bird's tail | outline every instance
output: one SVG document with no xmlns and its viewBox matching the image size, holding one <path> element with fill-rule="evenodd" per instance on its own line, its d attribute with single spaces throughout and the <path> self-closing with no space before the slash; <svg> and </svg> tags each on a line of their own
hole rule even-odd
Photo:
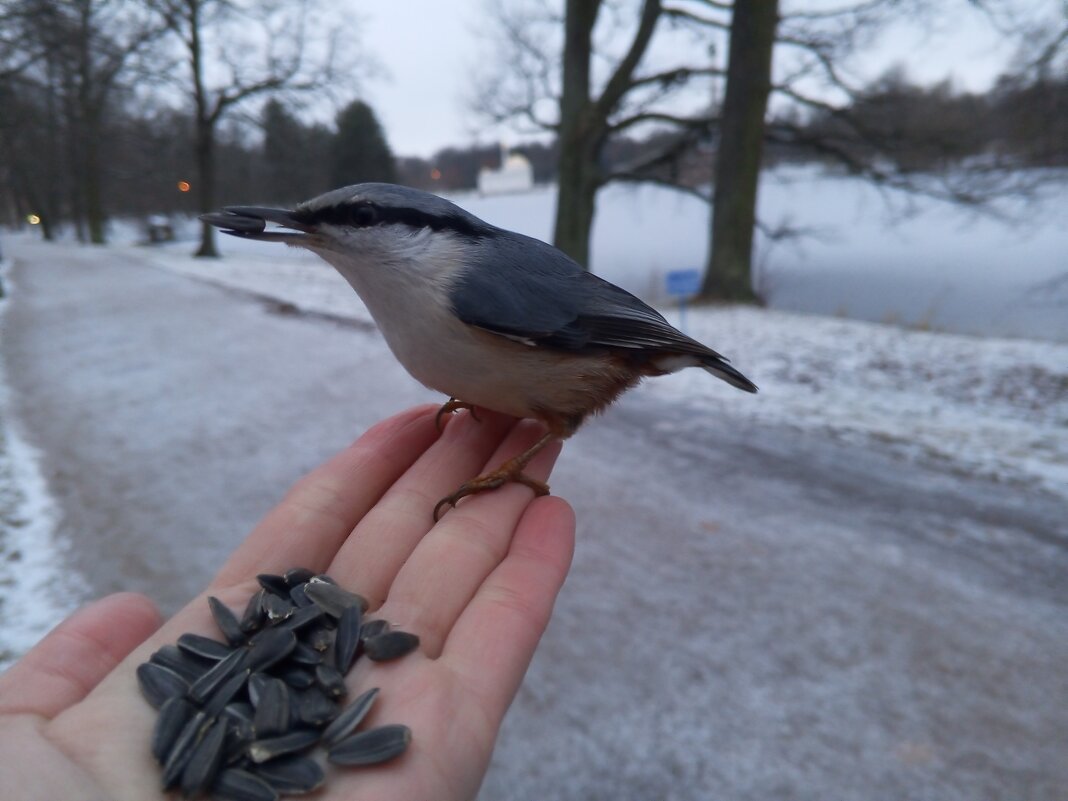
<svg viewBox="0 0 1068 801">
<path fill-rule="evenodd" d="M 758 387 L 720 356 L 706 356 L 700 358 L 701 366 L 708 372 L 737 388 L 750 393 L 757 393 Z"/>
</svg>

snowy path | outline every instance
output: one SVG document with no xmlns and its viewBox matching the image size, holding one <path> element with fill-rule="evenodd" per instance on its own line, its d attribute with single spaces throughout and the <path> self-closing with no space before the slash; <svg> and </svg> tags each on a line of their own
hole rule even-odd
<svg viewBox="0 0 1068 801">
<path fill-rule="evenodd" d="M 824 437 L 824 432 L 756 418 L 726 402 L 702 422 L 671 393 L 635 392 L 568 444 L 553 479 L 553 490 L 575 504 L 581 524 L 576 562 L 547 635 L 507 722 L 482 796 L 487 799 L 937 799 L 1068 799 L 1068 706 L 1068 543 L 1064 499 L 1034 484 L 1005 484 L 906 458 L 893 448 Z M 146 591 L 171 610 L 199 588 L 221 558 L 295 478 L 382 416 L 435 396 L 410 381 L 368 327 L 287 313 L 285 308 L 149 267 L 135 251 L 85 251 L 21 243 L 15 250 L 17 287 L 2 345 L 15 406 L 34 445 L 44 451 L 46 472 L 62 512 L 57 535 L 73 544 L 72 561 L 96 594 L 122 588 Z"/>
</svg>

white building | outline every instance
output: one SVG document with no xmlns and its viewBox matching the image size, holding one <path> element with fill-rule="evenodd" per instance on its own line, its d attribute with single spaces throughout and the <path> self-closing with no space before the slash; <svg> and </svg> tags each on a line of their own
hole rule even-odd
<svg viewBox="0 0 1068 801">
<path fill-rule="evenodd" d="M 528 191 L 533 188 L 533 169 L 528 159 L 522 155 L 517 153 L 507 154 L 502 147 L 502 163 L 499 169 L 482 168 L 479 172 L 477 180 L 478 192 L 483 195 L 492 195 L 523 192 Z"/>
</svg>

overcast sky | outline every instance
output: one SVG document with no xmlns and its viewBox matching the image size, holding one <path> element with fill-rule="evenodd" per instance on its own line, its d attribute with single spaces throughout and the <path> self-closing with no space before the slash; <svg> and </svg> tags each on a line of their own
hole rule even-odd
<svg viewBox="0 0 1068 801">
<path fill-rule="evenodd" d="M 367 82 L 365 95 L 381 119 L 395 154 L 429 156 L 444 146 L 496 141 L 496 132 L 478 133 L 467 106 L 473 72 L 492 62 L 490 45 L 478 36 L 490 28 L 484 17 L 490 4 L 484 0 L 408 0 L 390 3 L 357 3 L 362 19 L 363 43 L 387 74 Z M 950 76 L 961 89 L 980 90 L 990 86 L 1015 49 L 978 14 L 966 12 L 963 0 L 944 0 L 946 15 L 917 24 L 903 22 L 887 31 L 856 67 L 858 71 L 874 77 L 896 62 L 904 64 L 911 79 L 931 83 Z M 1055 7 L 1058 0 L 1015 0 L 1034 9 Z"/>
</svg>

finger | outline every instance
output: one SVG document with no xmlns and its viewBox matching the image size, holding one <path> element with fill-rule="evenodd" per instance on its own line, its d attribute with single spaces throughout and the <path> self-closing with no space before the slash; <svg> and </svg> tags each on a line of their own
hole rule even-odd
<svg viewBox="0 0 1068 801">
<path fill-rule="evenodd" d="M 469 498 L 448 513 L 424 538 L 400 570 L 379 615 L 420 636 L 424 652 L 431 657 L 437 657 L 451 628 L 485 580 L 507 555 L 517 524 L 534 497 L 531 488 L 514 483 Z M 532 446 L 545 432 L 541 426 L 528 421 L 517 426 L 487 462 L 486 469 L 491 469 Z M 554 442 L 541 451 L 524 472 L 534 478 L 546 480 L 560 451 L 560 443 Z"/>
<path fill-rule="evenodd" d="M 212 583 L 213 588 L 235 584 L 265 572 L 281 572 L 297 565 L 324 571 L 359 521 L 379 500 L 386 491 L 439 436 L 434 419 L 436 407 L 421 405 L 373 426 L 353 444 L 299 481 L 276 508 L 269 513 L 231 557 Z"/>
<path fill-rule="evenodd" d="M 80 701 L 130 653 L 160 626 L 160 616 L 152 602 L 144 596 L 131 593 L 119 593 L 97 601 L 77 611 L 60 624 L 0 678 L 0 714 L 27 713 L 51 718 L 66 708 Z"/>
<path fill-rule="evenodd" d="M 445 643 L 441 660 L 467 683 L 469 691 L 481 697 L 481 704 L 473 705 L 492 720 L 500 720 L 513 699 L 550 617 L 553 605 L 570 566 L 574 548 L 575 519 L 572 508 L 561 498 L 538 498 L 527 507 L 505 559 L 486 580 L 452 629 Z"/>
<path fill-rule="evenodd" d="M 360 522 L 340 550 L 329 572 L 342 584 L 367 597 L 374 609 L 382 603 L 400 568 L 433 525 L 433 509 L 439 499 L 476 474 L 516 422 L 513 418 L 480 410 L 478 422 L 468 413 L 461 413 L 449 421 L 442 436 L 385 494 L 380 501 Z"/>
</svg>

